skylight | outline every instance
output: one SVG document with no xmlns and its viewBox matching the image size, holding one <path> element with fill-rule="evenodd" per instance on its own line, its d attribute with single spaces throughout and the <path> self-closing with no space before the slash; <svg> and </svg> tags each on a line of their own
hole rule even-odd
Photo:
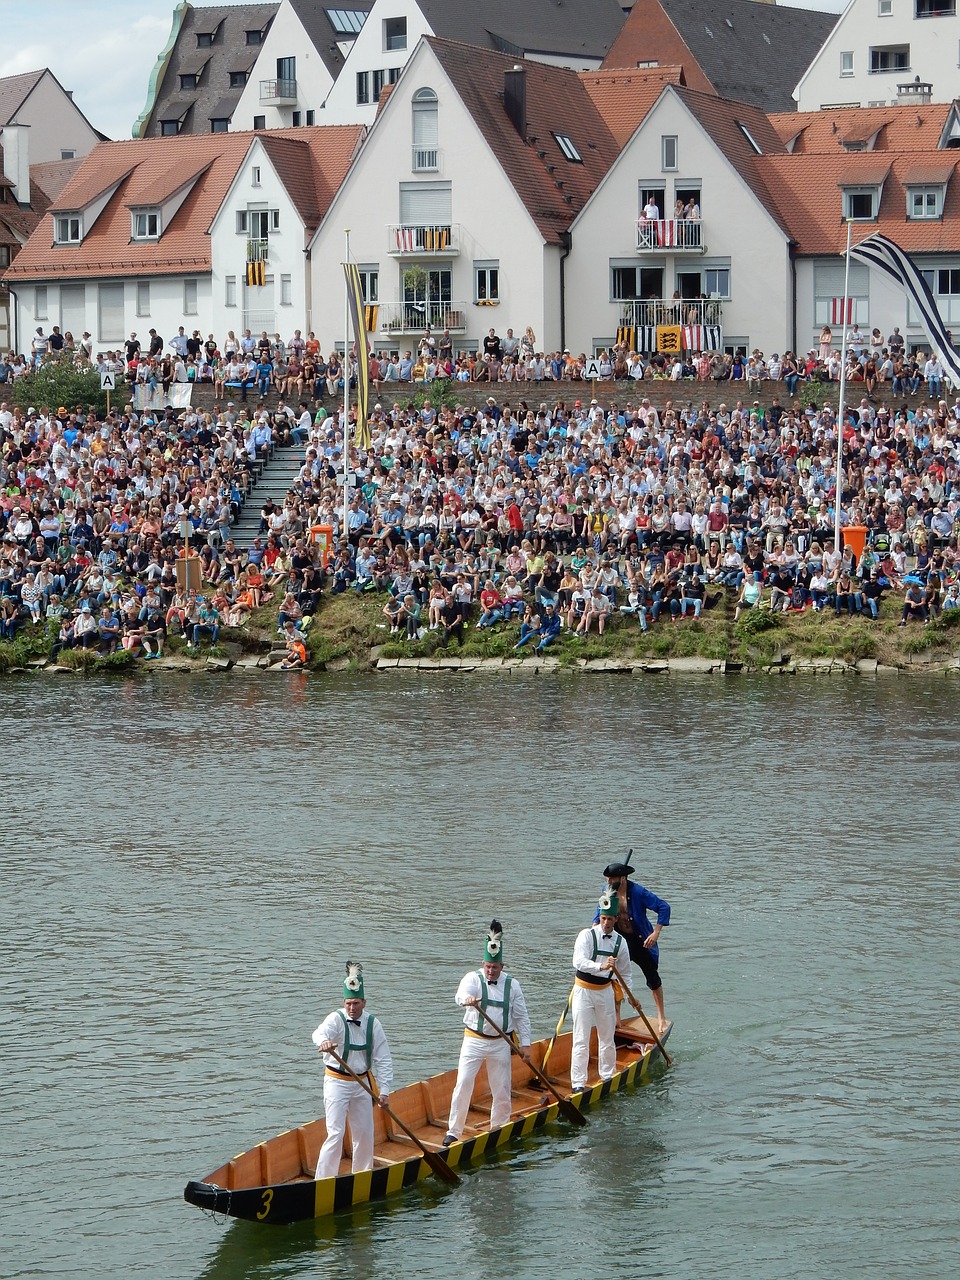
<svg viewBox="0 0 960 1280">
<path fill-rule="evenodd" d="M 748 128 L 740 120 L 736 121 L 738 127 L 752 149 L 758 155 L 762 154 L 762 149 L 753 136 Z"/>
<path fill-rule="evenodd" d="M 575 163 L 582 163 L 582 157 L 570 137 L 564 134 L 554 133 L 554 137 L 564 156 L 569 161 Z"/>
<path fill-rule="evenodd" d="M 341 34 L 354 34 L 359 33 L 363 26 L 367 15 L 366 12 L 346 9 L 327 9 L 326 14 L 335 31 Z"/>
</svg>

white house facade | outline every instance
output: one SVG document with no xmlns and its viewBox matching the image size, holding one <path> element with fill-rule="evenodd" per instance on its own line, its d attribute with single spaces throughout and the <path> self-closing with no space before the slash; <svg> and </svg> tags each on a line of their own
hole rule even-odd
<svg viewBox="0 0 960 1280">
<path fill-rule="evenodd" d="M 72 93 L 64 89 L 49 69 L 6 78 L 0 81 L 0 125 L 29 126 L 29 148 L 31 164 L 80 158 L 88 154 L 102 139 L 73 101 Z"/>
<path fill-rule="evenodd" d="M 849 0 L 844 12 L 792 94 L 801 112 L 840 106 L 887 106 L 902 102 L 949 102 L 956 94 L 960 54 L 960 21 L 956 0 Z"/>
<path fill-rule="evenodd" d="M 341 337 L 336 311 L 332 334 L 319 300 L 339 296 L 346 227 L 350 229 L 350 255 L 359 266 L 368 304 L 377 306 L 374 346 L 382 350 L 414 350 L 427 324 L 435 331 L 450 330 L 454 350 L 476 350 L 491 326 L 502 336 L 510 326 L 518 336 L 530 324 L 542 350 L 560 345 L 562 322 L 559 291 L 561 238 L 545 236 L 461 96 L 463 86 L 452 83 L 441 54 L 460 47 L 424 40 L 419 45 L 371 129 L 359 160 L 344 182 L 309 249 L 313 324 L 324 342 Z M 506 132 L 514 128 L 494 90 L 512 64 L 501 56 L 473 50 L 476 84 L 484 77 L 501 118 L 493 126 Z M 533 166 L 544 163 L 516 138 L 521 158 L 530 155 Z M 551 140 L 558 162 L 564 163 L 558 146 Z M 577 81 L 572 72 L 555 73 Z"/>
<path fill-rule="evenodd" d="M 326 97 L 318 123 L 354 123 L 371 124 L 376 116 L 380 95 L 385 86 L 396 84 L 410 55 L 423 35 L 432 34 L 429 23 L 415 0 L 376 0 L 352 43 L 343 67 Z"/>
<path fill-rule="evenodd" d="M 566 264 L 567 329 L 574 348 L 588 353 L 611 346 L 621 329 L 628 344 L 645 353 L 657 350 L 657 327 L 680 325 L 687 330 L 686 341 L 696 347 L 775 351 L 790 346 L 791 272 L 788 234 L 736 160 L 727 157 L 696 114 L 696 107 L 719 111 L 719 99 L 668 85 L 571 227 L 572 248 Z M 675 219 L 677 202 L 699 209 L 699 220 Z M 752 108 L 741 111 L 755 133 L 760 133 Z M 661 219 L 643 216 L 653 203 Z"/>
</svg>

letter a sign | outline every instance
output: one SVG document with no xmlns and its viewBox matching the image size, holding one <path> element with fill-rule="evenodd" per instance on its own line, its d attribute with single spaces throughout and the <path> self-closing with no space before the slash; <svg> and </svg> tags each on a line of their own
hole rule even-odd
<svg viewBox="0 0 960 1280">
<path fill-rule="evenodd" d="M 116 374 L 112 371 L 108 371 L 100 373 L 100 387 L 102 391 L 115 391 L 116 387 Z"/>
</svg>

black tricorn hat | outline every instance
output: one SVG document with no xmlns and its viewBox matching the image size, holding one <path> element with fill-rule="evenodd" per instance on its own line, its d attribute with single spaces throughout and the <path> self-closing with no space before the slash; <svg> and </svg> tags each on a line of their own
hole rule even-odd
<svg viewBox="0 0 960 1280">
<path fill-rule="evenodd" d="M 605 867 L 603 874 L 607 879 L 625 877 L 633 873 L 634 869 L 630 864 L 630 858 L 633 852 L 631 847 L 628 853 L 626 860 L 618 862 L 612 862 Z"/>
</svg>

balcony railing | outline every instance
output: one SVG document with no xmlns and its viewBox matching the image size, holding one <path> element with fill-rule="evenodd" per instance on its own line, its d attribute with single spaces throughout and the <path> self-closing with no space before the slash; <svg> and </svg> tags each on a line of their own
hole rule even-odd
<svg viewBox="0 0 960 1280">
<path fill-rule="evenodd" d="M 286 105 L 295 104 L 297 100 L 297 79 L 269 79 L 260 81 L 260 104 Z"/>
<path fill-rule="evenodd" d="M 722 302 L 718 299 L 704 299 L 646 299 L 620 302 L 621 313 L 620 326 L 699 325 L 722 325 Z"/>
<path fill-rule="evenodd" d="M 441 153 L 437 147 L 425 147 L 414 145 L 412 149 L 412 169 L 416 172 L 440 172 L 440 159 Z"/>
<path fill-rule="evenodd" d="M 449 302 L 419 301 L 421 302 L 381 303 L 379 307 L 378 330 L 380 334 L 394 334 L 399 335 L 420 333 L 428 326 L 435 331 L 449 330 L 452 334 L 466 332 L 468 308 L 466 303 L 457 301 Z"/>
<path fill-rule="evenodd" d="M 652 220 L 641 218 L 636 223 L 636 241 L 637 251 L 645 253 L 650 252 L 695 252 L 700 253 L 704 252 L 703 224 L 698 220 L 676 220 L 672 219 Z"/>
<path fill-rule="evenodd" d="M 396 225 L 388 225 L 388 252 L 394 257 L 448 257 L 460 255 L 460 224 L 435 224 L 431 225 L 415 224 Z"/>
<path fill-rule="evenodd" d="M 256 238 L 247 240 L 247 253 L 246 260 L 249 262 L 267 262 L 269 259 L 269 241 L 265 238 Z"/>
</svg>

